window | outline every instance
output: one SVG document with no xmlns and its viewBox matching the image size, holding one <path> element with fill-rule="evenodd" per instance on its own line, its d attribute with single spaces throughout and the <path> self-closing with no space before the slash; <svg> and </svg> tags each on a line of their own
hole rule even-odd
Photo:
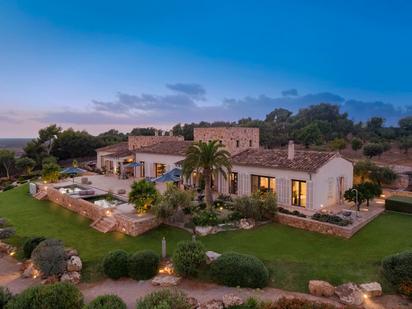
<svg viewBox="0 0 412 309">
<path fill-rule="evenodd" d="M 230 185 L 229 190 L 230 194 L 237 194 L 238 192 L 238 173 L 234 172 L 233 171 L 230 175 Z"/>
<path fill-rule="evenodd" d="M 249 147 L 252 147 L 252 140 L 249 140 Z"/>
<path fill-rule="evenodd" d="M 140 161 L 140 162 L 142 165 L 140 167 L 140 177 L 143 178 L 145 177 L 145 163 L 144 161 Z"/>
<path fill-rule="evenodd" d="M 159 163 L 155 163 L 155 176 L 158 177 L 162 175 L 166 172 L 166 165 L 164 164 Z"/>
<path fill-rule="evenodd" d="M 268 191 L 275 193 L 276 191 L 276 180 L 274 177 L 260 176 L 256 175 L 252 175 L 251 178 L 251 189 L 252 193 L 259 192 L 257 191 L 264 192 L 270 192 Z"/>
<path fill-rule="evenodd" d="M 306 181 L 296 180 L 292 180 L 292 205 L 296 206 L 305 207 L 306 207 L 307 187 Z"/>
<path fill-rule="evenodd" d="M 236 140 L 236 146 L 238 149 L 240 145 L 240 141 L 238 140 Z"/>
</svg>

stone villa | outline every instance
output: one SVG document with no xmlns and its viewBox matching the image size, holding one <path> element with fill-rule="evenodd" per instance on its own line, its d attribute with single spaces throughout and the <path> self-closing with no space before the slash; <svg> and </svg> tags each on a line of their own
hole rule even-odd
<svg viewBox="0 0 412 309">
<path fill-rule="evenodd" d="M 288 144 L 288 149 L 262 149 L 259 145 L 259 128 L 253 128 L 231 127 L 227 128 L 194 128 L 194 141 L 202 141 L 217 140 L 222 143 L 231 154 L 232 163 L 233 167 L 226 180 L 221 174 L 213 179 L 213 189 L 219 193 L 235 195 L 249 195 L 257 190 L 265 191 L 269 190 L 277 194 L 278 204 L 282 206 L 296 206 L 316 210 L 329 206 L 343 203 L 343 193 L 352 186 L 353 178 L 353 168 L 352 163 L 342 157 L 336 152 L 297 151 L 292 141 Z M 106 173 L 119 175 L 123 177 L 146 178 L 157 177 L 172 169 L 180 166 L 185 157 L 186 151 L 193 141 L 185 141 L 181 136 L 129 136 L 129 141 L 97 149 L 97 167 Z M 197 183 L 197 176 L 195 172 L 190 179 L 184 180 L 185 184 L 190 186 Z M 132 162 L 137 162 L 142 165 L 138 167 L 125 167 Z"/>
</svg>

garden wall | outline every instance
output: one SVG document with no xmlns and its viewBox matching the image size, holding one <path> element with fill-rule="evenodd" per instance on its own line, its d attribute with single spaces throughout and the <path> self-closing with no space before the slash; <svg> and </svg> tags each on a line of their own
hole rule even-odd
<svg viewBox="0 0 412 309">
<path fill-rule="evenodd" d="M 340 226 L 324 222 L 313 220 L 309 218 L 303 218 L 291 215 L 279 213 L 276 216 L 275 221 L 292 227 L 319 233 L 324 234 L 340 237 L 346 238 L 350 238 L 357 232 L 366 225 L 378 216 L 383 210 L 377 213 L 361 222 L 359 222 L 349 226 Z"/>
<path fill-rule="evenodd" d="M 101 208 L 83 199 L 71 197 L 70 195 L 60 193 L 58 190 L 52 187 L 43 185 L 39 185 L 39 190 L 43 191 L 47 191 L 47 198 L 51 201 L 65 208 L 88 218 L 94 221 L 102 217 L 106 216 L 106 209 Z M 124 214 L 114 213 L 113 216 L 116 220 L 115 230 L 131 236 L 136 236 L 144 233 L 160 225 L 162 222 L 154 216 L 150 214 L 146 214 L 142 216 L 138 216 L 133 214 L 128 215 Z"/>
</svg>

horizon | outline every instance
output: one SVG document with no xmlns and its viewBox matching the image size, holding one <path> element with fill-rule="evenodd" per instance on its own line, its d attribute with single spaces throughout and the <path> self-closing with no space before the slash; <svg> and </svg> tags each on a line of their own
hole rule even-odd
<svg viewBox="0 0 412 309">
<path fill-rule="evenodd" d="M 103 3 L 92 1 L 85 3 L 78 1 L 59 3 L 47 0 L 35 3 L 25 0 L 17 2 L 9 1 L 0 4 L 0 115 L 0 137 L 22 138 L 36 134 L 39 129 L 53 122 L 66 129 L 86 130 L 94 135 L 114 128 L 122 132 L 130 131 L 134 127 L 154 127 L 168 130 L 176 123 L 207 121 L 235 121 L 244 117 L 261 118 L 278 106 L 296 112 L 301 108 L 324 102 L 338 105 L 354 121 L 365 120 L 373 116 L 383 116 L 387 125 L 395 125 L 399 118 L 412 114 L 412 60 L 412 41 L 405 39 L 410 36 L 412 25 L 409 15 L 412 3 L 401 1 L 394 3 L 377 3 L 372 1 L 336 3 L 321 1 L 307 3 L 303 1 L 254 3 L 250 1 L 239 3 L 234 1 L 198 3 L 183 1 L 172 3 L 125 1 L 121 6 L 113 2 Z"/>
</svg>

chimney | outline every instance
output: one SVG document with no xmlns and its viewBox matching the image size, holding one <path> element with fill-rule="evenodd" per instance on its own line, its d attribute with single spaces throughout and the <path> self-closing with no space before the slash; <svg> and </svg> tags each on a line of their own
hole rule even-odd
<svg viewBox="0 0 412 309">
<path fill-rule="evenodd" d="M 293 160 L 295 155 L 295 150 L 294 141 L 292 140 L 290 140 L 288 144 L 288 160 Z"/>
</svg>

